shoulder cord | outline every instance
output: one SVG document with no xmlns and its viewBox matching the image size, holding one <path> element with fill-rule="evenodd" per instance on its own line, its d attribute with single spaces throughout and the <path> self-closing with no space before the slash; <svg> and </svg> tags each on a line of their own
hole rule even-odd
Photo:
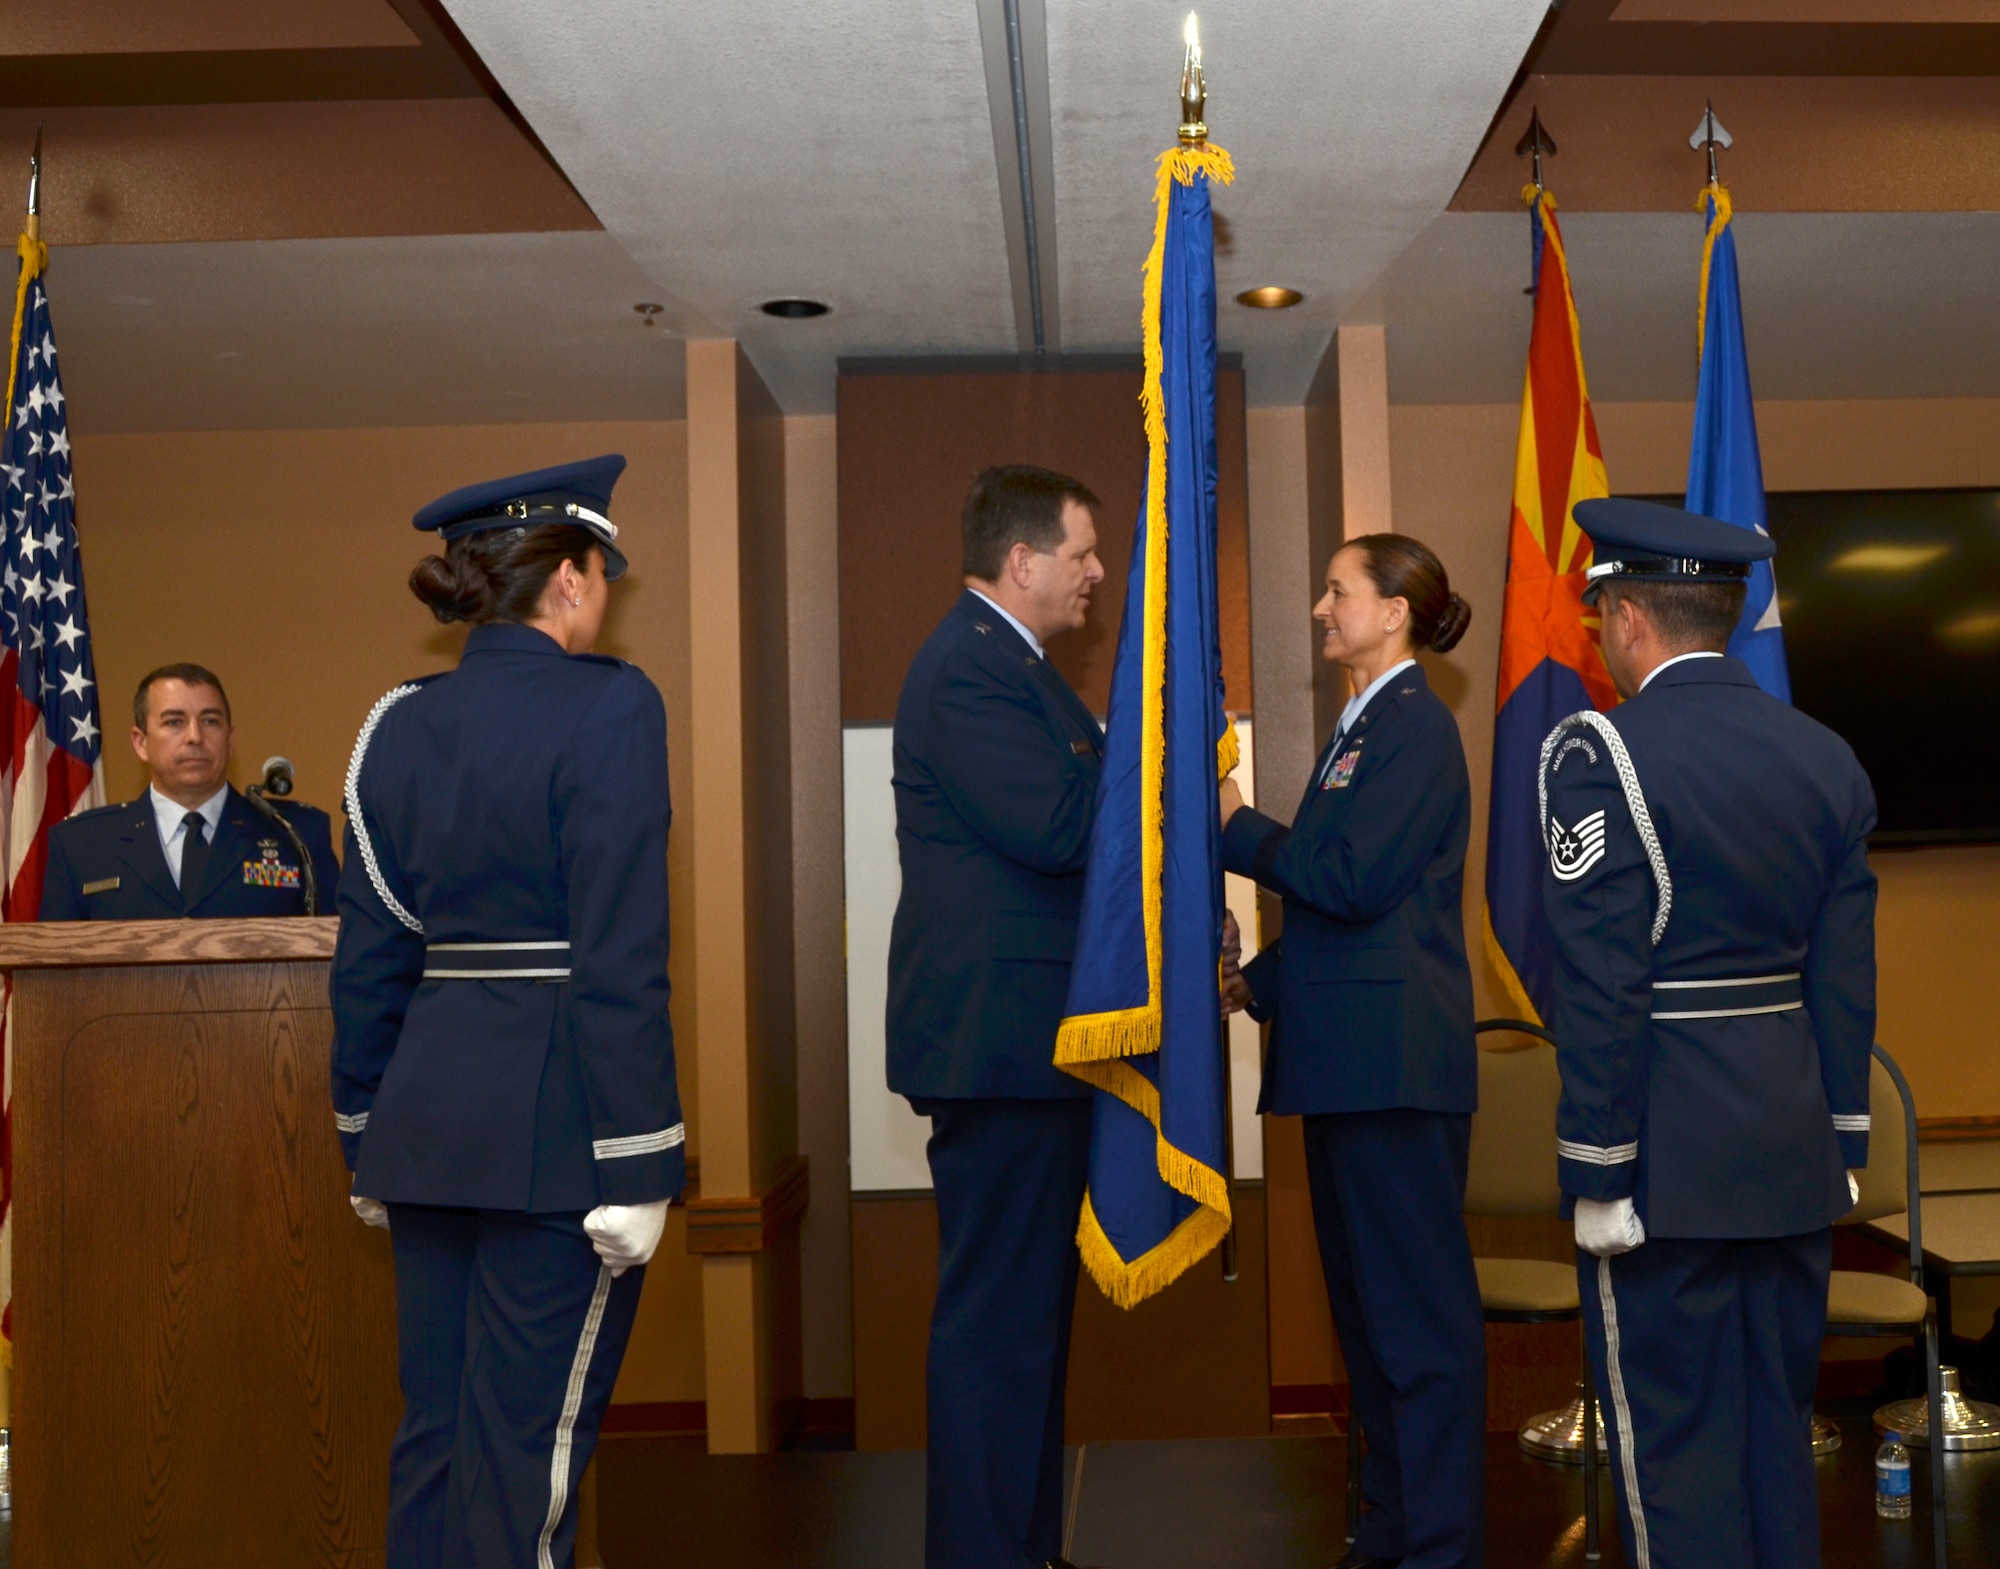
<svg viewBox="0 0 2000 1569">
<path fill-rule="evenodd" d="M 1558 723 L 1543 743 L 1538 778 L 1541 824 L 1544 847 L 1549 849 L 1548 773 L 1550 761 L 1564 733 L 1578 726 L 1592 727 L 1603 738 L 1617 772 L 1629 810 L 1644 847 L 1656 885 L 1658 898 L 1651 930 L 1651 944 L 1657 947 L 1666 929 L 1672 905 L 1672 885 L 1666 861 L 1633 764 L 1619 731 L 1607 716 L 1591 709 L 1573 714 Z"/>
<path fill-rule="evenodd" d="M 390 708 L 400 700 L 421 689 L 415 682 L 397 686 L 382 697 L 369 712 L 359 733 L 346 776 L 344 800 L 348 820 L 355 833 L 368 878 L 382 903 L 403 925 L 419 936 L 424 935 L 424 926 L 390 891 L 383 876 L 366 824 L 359 797 L 359 780 L 366 753 L 374 732 Z"/>
</svg>

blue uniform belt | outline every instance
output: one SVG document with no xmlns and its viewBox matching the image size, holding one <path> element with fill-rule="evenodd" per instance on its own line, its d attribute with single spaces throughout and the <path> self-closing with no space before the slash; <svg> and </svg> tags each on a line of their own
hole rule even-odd
<svg viewBox="0 0 2000 1569">
<path fill-rule="evenodd" d="M 1798 1010 L 1804 1006 L 1802 979 L 1798 972 L 1758 976 L 1700 980 L 1654 981 L 1651 1018 L 1655 1020 L 1696 1020 L 1733 1018 Z"/>
<path fill-rule="evenodd" d="M 570 943 L 561 939 L 493 942 L 444 942 L 427 944 L 424 978 L 446 980 L 560 980 L 569 978 Z"/>
</svg>

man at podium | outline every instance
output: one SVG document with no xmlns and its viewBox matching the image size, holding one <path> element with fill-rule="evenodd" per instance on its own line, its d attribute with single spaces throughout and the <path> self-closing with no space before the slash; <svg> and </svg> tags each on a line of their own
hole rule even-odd
<svg viewBox="0 0 2000 1569">
<path fill-rule="evenodd" d="M 53 827 L 39 916 L 42 921 L 306 915 L 306 866 L 291 836 L 227 782 L 233 731 L 228 699 L 217 676 L 199 665 L 165 665 L 143 678 L 134 697 L 133 750 L 150 772 L 150 788 L 136 801 L 83 812 Z M 282 811 L 310 857 L 320 912 L 330 913 L 338 871 L 326 812 L 288 802 Z"/>
</svg>

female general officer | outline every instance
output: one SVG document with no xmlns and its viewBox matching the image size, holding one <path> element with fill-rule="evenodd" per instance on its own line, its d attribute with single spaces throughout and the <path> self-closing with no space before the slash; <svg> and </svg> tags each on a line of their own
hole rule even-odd
<svg viewBox="0 0 2000 1569">
<path fill-rule="evenodd" d="M 446 551 L 418 562 L 410 587 L 441 621 L 473 622 L 456 670 L 391 690 L 370 712 L 352 755 L 346 794 L 348 859 L 333 977 L 335 1114 L 362 1219 L 390 1226 L 396 1264 L 403 1419 L 391 1449 L 390 1569 L 469 1565 L 546 1569 L 572 1561 L 576 1481 L 591 1455 L 669 1200 L 684 1184 L 683 1134 L 668 1013 L 666 843 L 669 820 L 664 710 L 656 688 L 637 668 L 590 652 L 624 561 L 605 510 L 624 459 L 615 455 L 463 489 L 418 512 L 416 527 L 441 532 Z"/>
<path fill-rule="evenodd" d="M 1347 1566 L 1401 1560 L 1405 1569 L 1479 1564 L 1483 1552 L 1484 1349 L 1482 1309 L 1461 1211 L 1477 1079 L 1473 1011 L 1460 905 L 1470 814 L 1468 775 L 1456 723 L 1412 655 L 1418 647 L 1446 651 L 1461 638 L 1471 614 L 1431 550 L 1408 536 L 1384 533 L 1353 539 L 1333 556 L 1314 616 L 1325 628 L 1324 657 L 1345 667 L 1355 692 L 1318 764 L 1290 829 L 1243 805 L 1232 781 L 1223 783 L 1223 864 L 1283 896 L 1283 937 L 1230 981 L 1232 1000 L 1273 1023 L 1262 1111 L 1302 1115 L 1313 1211 L 1329 1297 L 1367 1449 L 1362 1481 L 1367 1506 Z"/>
</svg>

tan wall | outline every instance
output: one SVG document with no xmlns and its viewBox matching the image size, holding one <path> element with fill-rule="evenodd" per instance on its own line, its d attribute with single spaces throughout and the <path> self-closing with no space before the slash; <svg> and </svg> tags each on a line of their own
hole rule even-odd
<svg viewBox="0 0 2000 1569">
<path fill-rule="evenodd" d="M 613 596 L 604 649 L 635 661 L 662 687 L 668 713 L 672 788 L 680 809 L 668 849 L 675 931 L 690 930 L 689 679 L 685 425 L 675 422 L 579 425 L 79 436 L 74 445 L 78 512 L 106 738 L 106 773 L 113 799 L 136 796 L 145 778 L 125 741 L 132 688 L 149 667 L 186 658 L 212 667 L 228 685 L 237 721 L 235 782 L 251 782 L 263 757 L 281 751 L 297 763 L 300 798 L 335 811 L 352 737 L 373 701 L 399 680 L 454 663 L 464 630 L 437 626 L 403 585 L 426 544 L 407 521 L 421 504 L 460 484 L 616 449 L 631 460 L 613 506 L 634 564 Z M 677 1214 L 650 1275 L 617 1399 L 653 1401 L 699 1399 L 703 1391 L 698 1274 Z M 691 1148 L 697 1148 L 689 945 L 682 939 L 671 960 L 682 1094 L 690 1112 Z"/>
<path fill-rule="evenodd" d="M 1881 1040 L 1908 1071 L 1922 1116 L 2000 1114 L 2000 1056 L 1990 1049 L 1991 1020 L 2000 1012 L 2000 975 L 1987 956 L 2000 922 L 2000 847 L 1889 850 L 1873 857 L 1882 888 L 1878 924 Z M 1466 638 L 1451 655 L 1426 657 L 1436 686 L 1460 719 L 1477 804 L 1487 800 L 1505 551 L 1504 515 L 1511 489 L 1518 406 L 1394 406 L 1390 423 L 1395 527 L 1435 547 L 1476 613 Z M 2000 401 L 1992 400 L 1760 402 L 1758 412 L 1766 484 L 1771 490 L 2000 485 Z M 1691 404 L 1599 404 L 1596 409 L 1611 487 L 1618 491 L 1676 492 L 1684 487 L 1692 423 Z M 1477 934 L 1484 873 L 1485 823 L 1477 811 L 1467 873 L 1469 931 Z M 1481 1013 L 1501 1011 L 1504 996 L 1478 942 L 1472 943 L 1475 981 Z"/>
</svg>

